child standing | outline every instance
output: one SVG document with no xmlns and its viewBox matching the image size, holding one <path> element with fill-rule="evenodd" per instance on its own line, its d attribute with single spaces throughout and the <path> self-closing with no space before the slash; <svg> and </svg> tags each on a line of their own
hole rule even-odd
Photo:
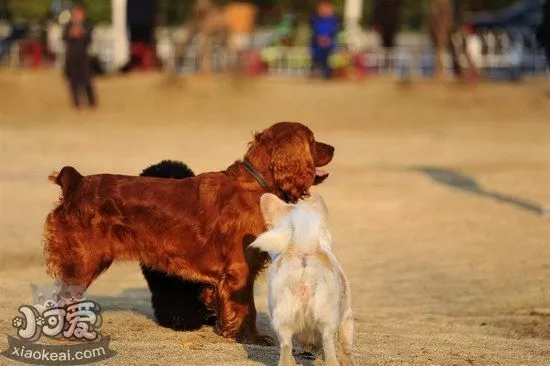
<svg viewBox="0 0 550 366">
<path fill-rule="evenodd" d="M 329 64 L 329 59 L 335 48 L 335 40 L 338 30 L 338 20 L 335 14 L 335 6 L 331 1 L 323 0 L 317 4 L 317 10 L 312 22 L 312 58 L 314 71 L 320 68 L 325 79 L 329 79 L 332 75 L 332 70 Z"/>
<path fill-rule="evenodd" d="M 80 99 L 79 95 L 83 90 L 86 94 L 90 107 L 96 107 L 96 99 L 94 89 L 92 83 L 92 73 L 90 61 L 88 55 L 88 47 L 91 41 L 91 34 L 92 28 L 88 20 L 85 7 L 78 3 L 73 6 L 71 13 L 71 19 L 65 27 L 63 34 L 63 39 L 66 44 L 66 57 L 65 74 L 68 79 L 71 93 L 73 106 L 76 108 L 80 108 Z"/>
</svg>

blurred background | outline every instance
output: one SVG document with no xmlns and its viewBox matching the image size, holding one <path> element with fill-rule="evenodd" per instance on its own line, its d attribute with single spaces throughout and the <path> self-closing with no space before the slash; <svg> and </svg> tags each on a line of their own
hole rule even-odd
<svg viewBox="0 0 550 366">
<path fill-rule="evenodd" d="M 548 26 L 544 26 L 544 3 L 538 0 L 446 0 L 442 1 L 372 0 L 335 0 L 333 4 L 337 25 L 329 57 L 329 64 L 335 76 L 364 76 L 368 74 L 388 73 L 400 76 L 425 77 L 448 72 L 457 75 L 464 69 L 475 68 L 475 75 L 493 79 L 518 80 L 524 75 L 544 75 L 548 70 L 543 48 L 548 41 Z M 175 72 L 197 72 L 205 61 L 210 71 L 220 72 L 237 63 L 240 71 L 250 75 L 268 74 L 303 75 L 310 73 L 315 60 L 311 53 L 312 37 L 316 31 L 314 21 L 318 0 L 302 1 L 274 0 L 242 2 L 218 1 L 143 0 L 82 0 L 93 27 L 89 52 L 93 60 L 95 73 L 106 73 L 135 68 L 142 70 L 168 69 Z M 70 18 L 71 0 L 0 0 L 0 65 L 12 67 L 63 67 L 65 49 L 61 31 Z M 433 20 L 447 18 L 446 24 L 435 24 Z"/>
</svg>

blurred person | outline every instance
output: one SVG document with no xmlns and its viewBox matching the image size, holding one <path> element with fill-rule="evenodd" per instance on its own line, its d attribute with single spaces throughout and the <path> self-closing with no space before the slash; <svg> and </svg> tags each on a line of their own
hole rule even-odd
<svg viewBox="0 0 550 366">
<path fill-rule="evenodd" d="M 225 6 L 225 21 L 227 29 L 229 33 L 228 37 L 229 45 L 232 50 L 235 54 L 238 60 L 240 58 L 240 54 L 251 47 L 252 36 L 255 26 L 258 9 L 254 4 L 242 1 L 234 1 Z"/>
<path fill-rule="evenodd" d="M 335 14 L 335 7 L 332 1 L 326 0 L 322 0 L 317 3 L 316 13 L 312 20 L 312 43 L 311 47 L 312 57 L 312 65 L 314 73 L 319 69 L 325 79 L 330 79 L 332 75 L 332 69 L 329 63 L 329 59 L 335 48 L 335 41 L 339 27 L 339 22 Z"/>
<path fill-rule="evenodd" d="M 216 41 L 224 45 L 228 44 L 228 33 L 224 14 L 221 8 L 215 5 L 209 0 L 197 0 L 191 12 L 191 16 L 188 22 L 188 33 L 184 42 L 176 48 L 176 59 L 184 58 L 188 48 L 192 41 L 196 39 L 198 44 L 199 62 L 199 69 L 207 72 L 211 71 L 212 46 Z"/>
<path fill-rule="evenodd" d="M 154 42 L 154 32 L 156 17 L 158 11 L 157 0 L 127 0 L 126 11 L 127 9 L 127 21 L 129 29 L 131 43 L 140 43 L 150 45 Z"/>
<path fill-rule="evenodd" d="M 293 44 L 293 40 L 295 36 L 297 23 L 295 14 L 290 11 L 284 11 L 280 22 L 277 26 L 275 33 L 275 37 L 274 44 L 288 47 Z"/>
<path fill-rule="evenodd" d="M 543 48 L 545 48 L 548 65 L 550 66 L 550 0 L 545 1 L 543 16 L 543 21 L 541 25 L 538 30 L 537 35 L 538 40 Z"/>
<path fill-rule="evenodd" d="M 374 2 L 373 17 L 373 21 L 372 23 L 375 30 L 381 37 L 384 50 L 384 67 L 388 68 L 392 67 L 391 63 L 392 55 L 395 45 L 396 36 L 399 30 L 401 13 L 403 6 L 403 0 L 377 0 Z"/>
<path fill-rule="evenodd" d="M 130 30 L 128 26 L 128 3 L 124 0 L 112 0 L 111 5 L 111 27 L 107 34 L 103 32 L 97 34 L 98 42 L 100 43 L 108 37 L 112 47 L 111 60 L 111 67 L 115 70 L 119 70 L 123 72 L 129 72 L 134 65 L 132 62 L 130 46 Z"/>
<path fill-rule="evenodd" d="M 211 73 L 213 70 L 213 50 L 217 44 L 227 48 L 229 41 L 229 34 L 225 20 L 224 10 L 218 6 L 212 6 L 204 16 L 199 26 L 197 38 L 198 43 L 200 64 L 199 69 L 206 73 Z"/>
<path fill-rule="evenodd" d="M 4 57 L 11 57 L 12 53 L 12 47 L 17 41 L 25 39 L 29 32 L 28 26 L 21 24 L 16 24 L 12 23 L 11 28 L 7 37 L 0 40 L 0 63 Z"/>
<path fill-rule="evenodd" d="M 11 22 L 12 18 L 12 13 L 9 6 L 9 1 L 7 0 L 3 0 L 5 1 L 0 2 L 0 20 Z"/>
<path fill-rule="evenodd" d="M 52 20 L 48 22 L 47 29 L 47 47 L 49 51 L 52 55 L 55 61 L 56 65 L 61 69 L 63 64 L 58 64 L 63 61 L 64 44 L 63 37 L 64 27 L 57 22 Z"/>
<path fill-rule="evenodd" d="M 453 1 L 449 0 L 431 0 L 428 12 L 428 21 L 431 35 L 434 43 L 435 53 L 435 71 L 434 75 L 436 79 L 442 79 L 444 72 L 444 60 L 445 54 L 451 44 L 451 36 L 455 22 L 455 5 Z M 459 70 L 459 66 L 458 59 L 453 47 L 451 47 L 454 67 L 455 71 Z"/>
<path fill-rule="evenodd" d="M 152 70 L 156 65 L 156 59 L 154 43 L 155 43 L 155 28 L 158 11 L 157 0 L 127 0 L 126 7 L 126 18 L 130 41 L 130 63 L 126 68 L 131 68 L 136 67 L 142 70 Z"/>
<path fill-rule="evenodd" d="M 3 1 L 5 2 L 0 3 L 0 27 L 2 28 L 0 31 L 0 63 L 4 56 L 10 53 L 11 46 L 13 42 L 13 36 L 15 29 L 12 19 L 12 14 L 7 1 Z"/>
<path fill-rule="evenodd" d="M 86 8 L 80 3 L 76 3 L 71 10 L 71 19 L 66 25 L 63 34 L 63 39 L 66 44 L 66 56 L 65 73 L 68 79 L 71 93 L 73 106 L 76 108 L 80 108 L 80 100 L 79 93 L 85 92 L 90 106 L 95 107 L 97 103 L 92 81 L 92 73 L 90 60 L 88 54 L 88 47 L 91 41 L 92 26 L 88 20 Z"/>
<path fill-rule="evenodd" d="M 8 36 L 10 47 L 17 41 L 19 45 L 20 61 L 24 67 L 39 68 L 42 64 L 44 50 L 43 37 L 43 27 L 40 21 L 30 21 L 25 27 L 24 33 L 20 33 L 18 38 Z M 15 34 L 15 28 L 13 28 L 14 32 Z"/>
<path fill-rule="evenodd" d="M 456 0 L 453 3 L 453 23 L 451 31 L 451 40 L 448 47 L 452 61 L 452 67 L 454 75 L 457 79 L 471 83 L 475 83 L 480 77 L 483 64 L 483 46 L 481 38 L 477 33 L 477 31 L 473 25 L 464 23 L 464 15 L 466 11 L 469 11 L 469 7 L 460 1 Z"/>
<path fill-rule="evenodd" d="M 480 76 L 480 71 L 483 65 L 483 47 L 481 37 L 477 33 L 475 28 L 471 25 L 467 25 L 464 27 L 466 38 L 466 42 L 464 51 L 468 67 L 468 73 L 467 77 L 469 81 L 477 81 Z"/>
</svg>

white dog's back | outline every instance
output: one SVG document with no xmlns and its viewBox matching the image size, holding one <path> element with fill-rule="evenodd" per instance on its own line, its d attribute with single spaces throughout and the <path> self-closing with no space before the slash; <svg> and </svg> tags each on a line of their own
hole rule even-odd
<svg viewBox="0 0 550 366">
<path fill-rule="evenodd" d="M 341 317 L 340 311 L 342 299 L 340 293 L 341 284 L 339 280 L 339 274 L 327 269 L 325 261 L 320 253 L 305 255 L 301 258 L 291 258 L 279 257 L 270 271 L 270 311 L 274 322 L 288 325 L 292 324 L 292 329 L 296 340 L 305 348 L 316 348 L 320 345 L 322 329 L 328 326 L 336 327 Z M 279 270 L 274 269 L 279 265 Z"/>
<path fill-rule="evenodd" d="M 349 286 L 341 268 L 331 251 L 330 235 L 326 226 L 326 205 L 322 211 L 313 204 L 302 203 L 297 205 L 288 205 L 283 203 L 289 210 L 288 214 L 278 218 L 273 229 L 258 237 L 253 246 L 269 252 L 273 260 L 269 270 L 269 304 L 272 323 L 281 343 L 281 357 L 280 364 L 293 364 L 292 354 L 285 347 L 292 337 L 305 349 L 318 348 L 322 343 L 327 364 L 337 364 L 334 348 L 335 341 L 339 339 L 340 359 L 341 364 L 353 364 L 351 353 L 351 345 L 353 330 L 353 314 L 351 310 Z M 263 209 L 264 217 L 269 214 Z"/>
</svg>

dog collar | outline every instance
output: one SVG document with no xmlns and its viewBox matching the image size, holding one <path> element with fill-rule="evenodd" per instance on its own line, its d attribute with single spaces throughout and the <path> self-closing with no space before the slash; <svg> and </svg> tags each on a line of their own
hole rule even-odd
<svg viewBox="0 0 550 366">
<path fill-rule="evenodd" d="M 247 160 L 243 160 L 243 163 L 244 167 L 251 176 L 259 183 L 261 187 L 265 189 L 266 191 L 270 192 L 274 191 L 272 189 L 265 179 L 262 174 L 255 169 Z"/>
</svg>

